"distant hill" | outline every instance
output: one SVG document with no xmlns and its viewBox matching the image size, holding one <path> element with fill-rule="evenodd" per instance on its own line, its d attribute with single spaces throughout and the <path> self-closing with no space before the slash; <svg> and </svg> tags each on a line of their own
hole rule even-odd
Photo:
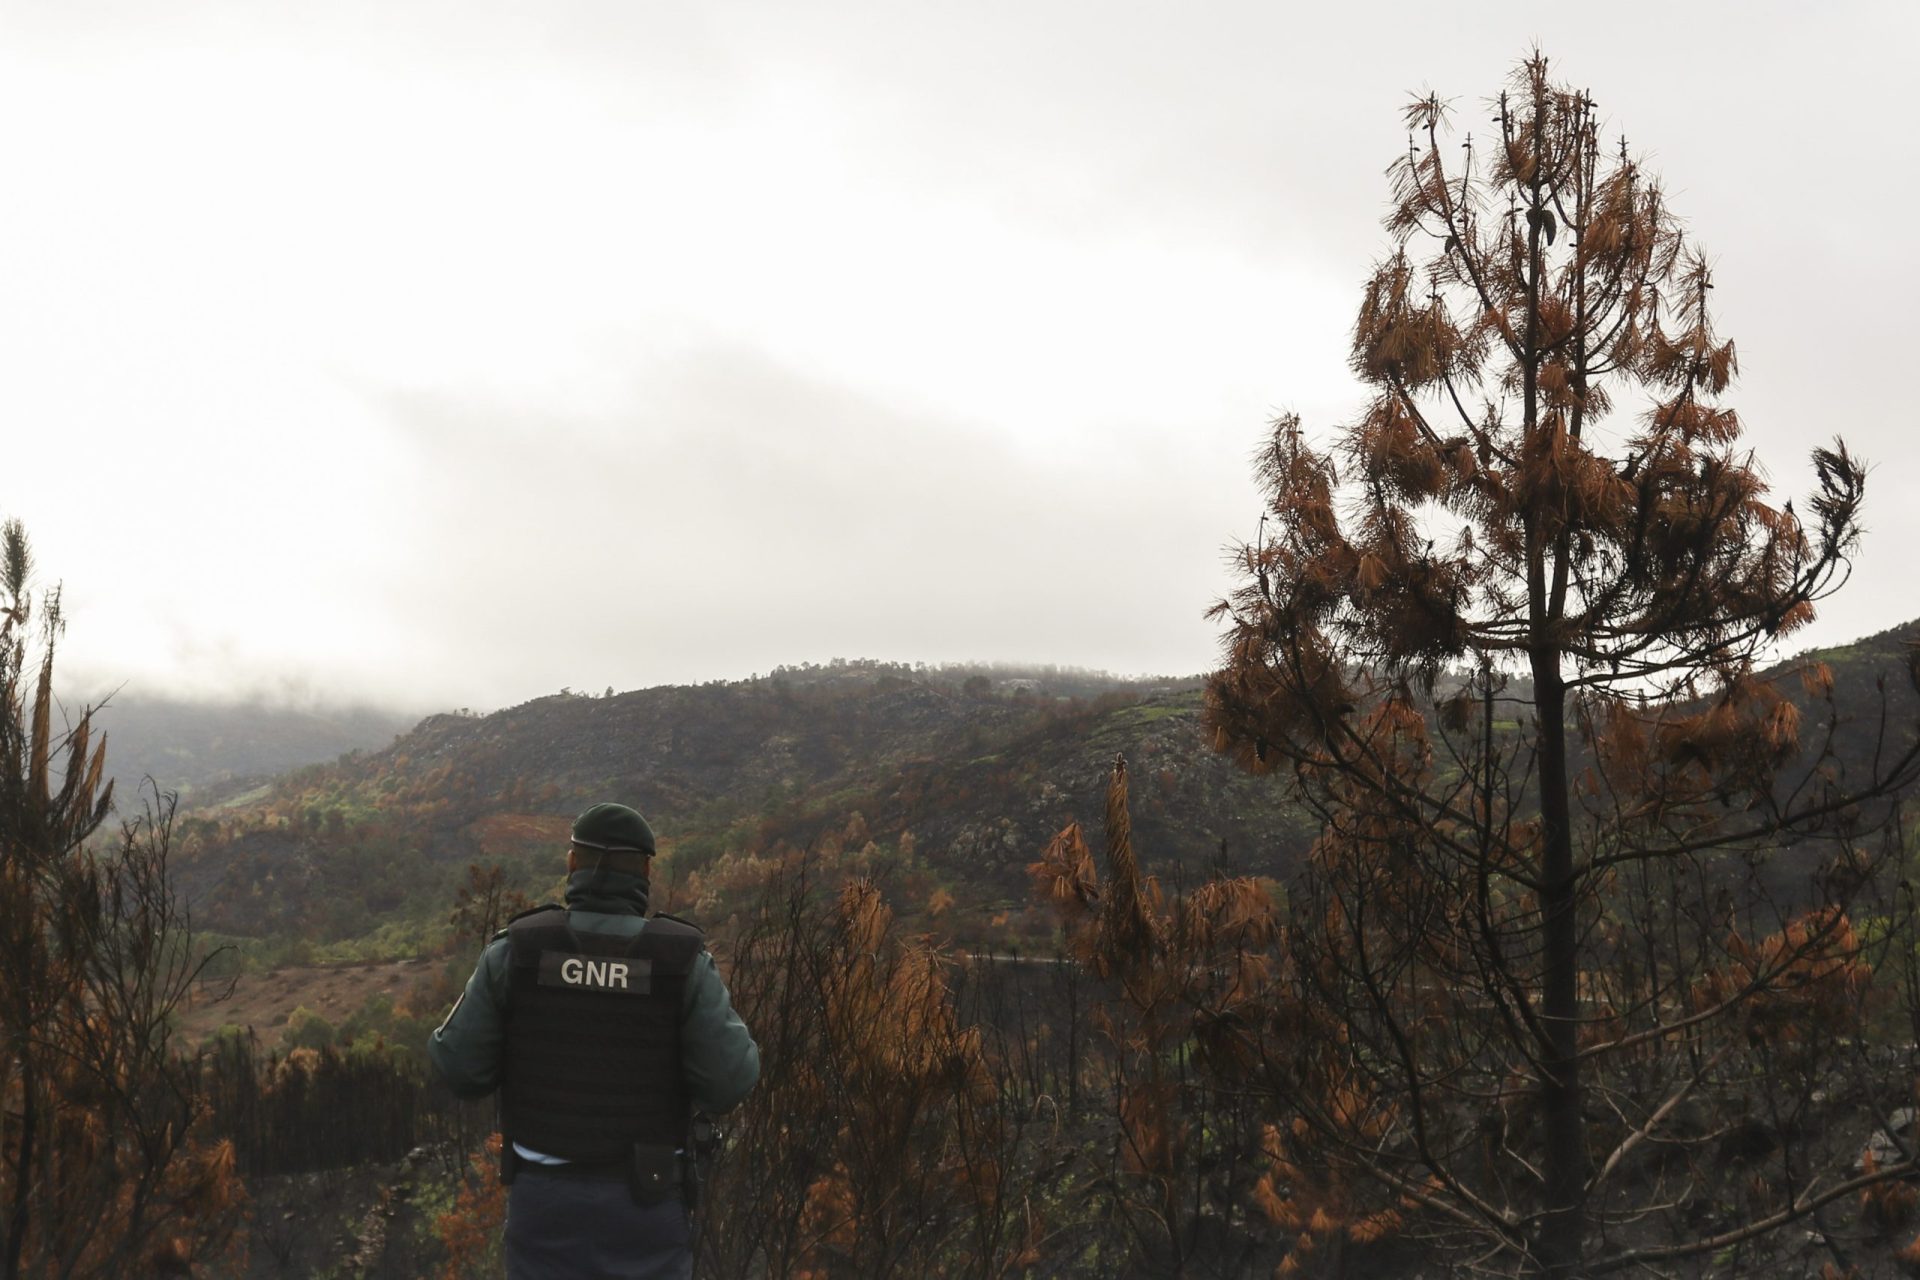
<svg viewBox="0 0 1920 1280">
<path fill-rule="evenodd" d="M 406 951 L 439 928 L 469 863 L 499 863 L 528 894 L 548 897 L 558 886 L 568 820 L 588 804 L 613 797 L 647 812 L 663 841 L 657 888 L 666 895 L 690 890 L 696 872 L 710 885 L 738 862 L 793 849 L 864 850 L 910 920 L 937 895 L 955 903 L 936 927 L 960 940 L 1001 943 L 1045 935 L 1046 915 L 1032 908 L 1025 869 L 1055 832 L 1077 818 L 1097 844 L 1106 779 L 1116 754 L 1129 759 L 1136 842 L 1151 871 L 1170 881 L 1197 882 L 1220 868 L 1289 879 L 1316 833 L 1279 782 L 1248 777 L 1211 749 L 1200 724 L 1200 680 L 1132 681 L 1073 672 L 927 670 L 863 662 L 778 671 L 766 678 L 593 697 L 563 692 L 486 716 L 432 715 L 382 749 L 296 770 L 253 792 L 199 807 L 185 823 L 177 868 L 201 923 L 233 935 L 369 940 L 363 959 Z M 1916 706 L 1903 627 L 1814 655 L 1832 667 L 1845 773 L 1863 776 L 1883 688 L 1896 723 L 1910 723 Z"/>
<path fill-rule="evenodd" d="M 304 709 L 249 702 L 212 703 L 116 694 L 95 715 L 95 724 L 109 735 L 108 771 L 115 779 L 116 804 L 123 813 L 137 811 L 142 781 L 150 776 L 161 790 L 179 792 L 183 805 L 208 802 L 237 783 L 255 784 L 296 767 L 335 759 L 346 752 L 385 746 L 418 718 L 372 707 L 320 707 Z"/>
<path fill-rule="evenodd" d="M 883 663 L 795 669 L 748 681 L 650 689 L 611 696 L 554 695 L 487 716 L 433 715 L 384 749 L 281 776 L 263 794 L 192 814 L 177 868 L 201 922 L 224 933 L 344 939 L 403 922 L 440 922 L 469 862 L 501 862 L 529 892 L 548 892 L 559 878 L 568 820 L 590 802 L 617 797 L 646 811 L 663 839 L 662 873 L 680 882 L 725 858 L 820 846 L 871 848 L 915 900 L 942 889 L 956 901 L 951 933 L 1029 907 L 1025 867 L 1055 832 L 1076 817 L 1098 832 L 1107 774 L 1117 753 L 1131 761 L 1137 839 L 1158 868 L 1199 879 L 1215 864 L 1285 876 L 1306 848 L 1312 830 L 1286 807 L 1279 787 L 1244 775 L 1202 741 L 1199 680 L 1154 682 L 1045 671 L 920 671 Z"/>
</svg>

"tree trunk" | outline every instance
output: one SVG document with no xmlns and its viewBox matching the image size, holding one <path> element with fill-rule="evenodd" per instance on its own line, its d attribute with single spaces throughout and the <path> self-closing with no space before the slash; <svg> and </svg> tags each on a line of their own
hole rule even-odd
<svg viewBox="0 0 1920 1280">
<path fill-rule="evenodd" d="M 1545 1038 L 1541 1095 L 1546 1212 L 1537 1237 L 1536 1266 L 1550 1280 L 1569 1280 L 1582 1274 L 1587 1164 L 1578 1057 L 1578 911 L 1573 859 L 1565 730 L 1565 697 L 1557 649 L 1535 649 L 1532 663 L 1539 734 L 1540 799 L 1543 824 L 1541 1021 Z"/>
<path fill-rule="evenodd" d="M 18 1155 L 9 1224 L 3 1275 L 6 1280 L 18 1280 L 29 1222 L 31 1195 L 35 1179 L 33 1164 L 37 1157 L 35 1148 L 38 1110 L 35 1093 L 37 1084 L 28 1055 L 30 1050 L 23 1046 L 20 1060 L 21 1098 Z"/>
</svg>

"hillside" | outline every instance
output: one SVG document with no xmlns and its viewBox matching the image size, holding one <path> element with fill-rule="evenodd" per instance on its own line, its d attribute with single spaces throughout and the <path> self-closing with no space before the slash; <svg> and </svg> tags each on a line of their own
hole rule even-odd
<svg viewBox="0 0 1920 1280">
<path fill-rule="evenodd" d="M 1207 748 L 1199 723 L 1199 682 L 1128 682 L 1044 673 L 987 677 L 855 662 L 740 682 L 657 688 L 610 696 L 555 695 L 487 716 L 433 715 L 386 748 L 284 775 L 264 792 L 188 815 L 177 869 L 200 923 L 226 935 L 299 936 L 320 943 L 369 937 L 362 958 L 411 948 L 440 924 L 469 863 L 499 863 L 532 896 L 553 892 L 570 816 L 595 800 L 618 797 L 648 812 L 663 840 L 656 890 L 671 899 L 735 860 L 787 849 L 865 850 L 870 867 L 893 882 L 899 907 L 913 913 L 941 889 L 956 903 L 941 928 L 959 938 L 1006 938 L 1028 906 L 1025 866 L 1056 831 L 1075 818 L 1097 825 L 1107 772 L 1118 753 L 1133 765 L 1136 831 L 1170 877 L 1220 864 L 1286 877 L 1311 838 L 1274 786 L 1245 776 Z"/>
<path fill-rule="evenodd" d="M 1210 749 L 1200 725 L 1200 682 L 1133 682 L 1056 672 L 983 674 L 854 662 L 741 681 L 593 696 L 561 693 L 487 716 L 433 715 L 383 749 L 301 769 L 184 819 L 178 871 L 200 923 L 228 936 L 302 940 L 296 953 L 369 960 L 420 951 L 442 935 L 449 906 L 470 864 L 500 864 L 510 884 L 537 899 L 556 893 L 569 817 L 597 799 L 618 798 L 646 811 L 663 840 L 655 897 L 674 908 L 710 920 L 750 878 L 736 869 L 786 849 L 852 855 L 887 884 L 897 910 L 962 942 L 1017 944 L 1045 938 L 1045 916 L 1031 908 L 1025 868 L 1054 833 L 1075 818 L 1097 829 L 1106 774 L 1116 754 L 1130 760 L 1136 832 L 1154 870 L 1171 881 L 1198 880 L 1219 866 L 1287 880 L 1312 841 L 1312 824 L 1288 805 L 1282 786 L 1247 777 Z M 1830 664 L 1844 769 L 1866 772 L 1883 690 L 1896 713 L 1912 710 L 1904 627 L 1808 656 Z M 937 896 L 954 904 L 936 925 L 920 915 Z M 1825 710 L 1807 706 L 1809 727 L 1825 722 Z M 1798 680 L 1785 681 L 1790 695 L 1809 701 Z"/>
</svg>

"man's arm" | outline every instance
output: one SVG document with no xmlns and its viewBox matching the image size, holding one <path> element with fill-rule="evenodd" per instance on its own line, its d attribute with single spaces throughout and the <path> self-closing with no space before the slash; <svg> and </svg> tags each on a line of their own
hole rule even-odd
<svg viewBox="0 0 1920 1280">
<path fill-rule="evenodd" d="M 717 1114 L 731 1109 L 746 1096 L 758 1079 L 760 1064 L 759 1051 L 748 1030 L 731 1005 L 729 993 L 710 955 L 702 951 L 695 961 L 687 979 L 682 1032 L 682 1074 L 695 1108 Z"/>
<path fill-rule="evenodd" d="M 499 1084 L 505 1029 L 509 944 L 504 930 L 489 943 L 463 992 L 439 1028 L 431 1034 L 428 1057 L 455 1094 L 462 1098 L 480 1097 L 493 1091 Z"/>
</svg>

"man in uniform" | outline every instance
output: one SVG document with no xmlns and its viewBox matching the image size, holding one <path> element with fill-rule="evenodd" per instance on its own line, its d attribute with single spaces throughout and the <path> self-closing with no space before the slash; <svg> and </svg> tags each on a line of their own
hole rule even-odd
<svg viewBox="0 0 1920 1280">
<path fill-rule="evenodd" d="M 565 908 L 550 905 L 518 916 L 489 942 L 466 988 L 429 1043 L 431 1061 L 459 1097 L 477 1097 L 501 1089 L 503 1177 L 511 1183 L 506 1234 L 507 1274 L 516 1280 L 683 1280 L 692 1265 L 683 1188 L 692 1157 L 691 1112 L 722 1113 L 740 1102 L 758 1079 L 759 1053 L 695 927 L 667 916 L 645 916 L 654 833 L 636 809 L 604 802 L 583 812 L 572 826 Z"/>
</svg>

